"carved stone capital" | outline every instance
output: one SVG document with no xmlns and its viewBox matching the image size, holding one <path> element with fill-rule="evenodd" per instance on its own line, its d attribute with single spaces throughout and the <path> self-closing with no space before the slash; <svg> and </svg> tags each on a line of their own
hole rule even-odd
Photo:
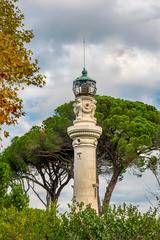
<svg viewBox="0 0 160 240">
<path fill-rule="evenodd" d="M 102 132 L 102 128 L 98 126 L 94 125 L 96 126 L 90 125 L 76 125 L 69 127 L 67 130 L 70 137 L 70 138 L 74 140 L 79 138 L 88 139 L 98 139 L 100 136 Z"/>
</svg>

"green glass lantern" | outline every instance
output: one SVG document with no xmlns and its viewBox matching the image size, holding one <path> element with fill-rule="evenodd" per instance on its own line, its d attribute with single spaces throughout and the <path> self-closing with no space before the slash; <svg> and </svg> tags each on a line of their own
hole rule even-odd
<svg viewBox="0 0 160 240">
<path fill-rule="evenodd" d="M 95 96 L 96 94 L 96 89 L 97 91 L 96 85 L 96 81 L 91 79 L 87 74 L 87 72 L 85 68 L 83 68 L 82 75 L 76 79 L 74 80 L 73 85 L 73 91 L 76 97 L 81 96 L 87 96 L 85 95 Z"/>
</svg>

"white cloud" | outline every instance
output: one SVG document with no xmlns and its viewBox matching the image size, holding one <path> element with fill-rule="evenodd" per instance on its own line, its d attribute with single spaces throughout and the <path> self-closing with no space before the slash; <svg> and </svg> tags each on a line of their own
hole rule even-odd
<svg viewBox="0 0 160 240">
<path fill-rule="evenodd" d="M 156 193 L 158 186 L 154 177 L 152 173 L 148 170 L 147 171 L 143 173 L 142 177 L 140 177 L 134 176 L 132 171 L 131 169 L 124 175 L 124 179 L 122 181 L 118 182 L 112 195 L 111 202 L 111 204 L 115 204 L 117 205 L 125 203 L 135 205 L 133 206 L 138 206 L 140 211 L 145 212 L 151 207 L 152 207 L 149 201 L 153 202 L 155 200 L 153 195 L 150 193 Z M 100 178 L 100 195 L 102 200 L 104 195 L 106 184 L 106 179 L 104 178 Z"/>
<path fill-rule="evenodd" d="M 118 0 L 116 3 L 116 8 L 122 15 L 127 14 L 132 14 L 137 12 L 137 13 L 141 12 L 141 16 L 146 13 L 151 14 L 153 14 L 155 6 L 158 7 L 160 7 L 160 2 L 156 0 L 144 0 L 146 1 L 141 0 L 137 1 L 127 0 Z M 135 18 L 136 20 L 136 15 Z"/>
<path fill-rule="evenodd" d="M 93 4 L 93 1 L 91 0 L 86 1 L 82 0 L 54 0 L 56 1 L 48 0 L 37 0 L 31 1 L 33 0 L 28 0 L 27 3 L 30 6 L 37 6 L 41 8 L 50 10 L 51 12 L 53 9 L 54 8 L 58 9 L 61 8 L 77 10 L 78 8 L 82 8 L 86 6 L 86 8 L 92 8 L 97 6 L 99 7 L 110 2 L 109 0 L 106 1 L 102 0 L 95 0 Z"/>
</svg>

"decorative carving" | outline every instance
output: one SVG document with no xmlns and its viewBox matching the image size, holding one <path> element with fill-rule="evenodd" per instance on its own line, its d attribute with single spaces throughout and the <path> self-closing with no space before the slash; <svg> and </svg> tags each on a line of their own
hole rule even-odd
<svg viewBox="0 0 160 240">
<path fill-rule="evenodd" d="M 78 139 L 80 138 L 76 139 L 78 138 L 74 139 L 72 143 L 73 147 L 76 147 L 77 145 L 77 147 L 81 145 L 90 145 L 96 147 L 97 145 L 97 139 L 95 138 L 84 138 Z M 80 160 L 81 156 L 80 158 L 81 153 L 79 151 L 77 154 L 77 159 Z"/>
<path fill-rule="evenodd" d="M 87 118 L 87 119 L 91 118 L 90 119 L 95 121 L 94 114 L 95 116 L 96 104 L 96 100 L 92 98 L 78 98 L 74 104 L 73 107 L 74 105 L 74 111 L 76 118 L 76 120 L 82 120 Z"/>
<path fill-rule="evenodd" d="M 94 184 L 92 184 L 94 191 L 95 199 L 97 196 L 97 194 L 99 185 L 96 183 Z"/>
<path fill-rule="evenodd" d="M 76 118 L 77 119 L 81 119 L 83 115 L 83 106 L 82 101 L 80 98 L 78 99 L 77 100 L 74 104 L 73 107 L 74 105 L 74 111 Z"/>
<path fill-rule="evenodd" d="M 82 153 L 81 152 L 77 152 L 77 160 L 81 160 L 81 155 Z"/>
</svg>

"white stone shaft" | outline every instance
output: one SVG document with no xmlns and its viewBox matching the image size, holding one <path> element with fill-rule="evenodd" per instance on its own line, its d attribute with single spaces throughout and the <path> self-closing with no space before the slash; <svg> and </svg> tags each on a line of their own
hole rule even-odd
<svg viewBox="0 0 160 240">
<path fill-rule="evenodd" d="M 68 133 L 71 139 L 73 139 L 74 157 L 74 198 L 76 202 L 80 203 L 82 202 L 86 205 L 90 204 L 92 208 L 93 208 L 98 212 L 98 189 L 96 169 L 96 152 L 97 140 L 100 136 L 102 132 L 102 128 L 96 125 L 96 120 L 94 117 L 94 113 L 96 108 L 95 105 L 95 99 L 91 97 L 87 96 L 82 96 L 77 99 L 74 105 L 74 111 L 76 115 L 76 120 L 74 121 L 74 125 L 68 128 Z"/>
</svg>

